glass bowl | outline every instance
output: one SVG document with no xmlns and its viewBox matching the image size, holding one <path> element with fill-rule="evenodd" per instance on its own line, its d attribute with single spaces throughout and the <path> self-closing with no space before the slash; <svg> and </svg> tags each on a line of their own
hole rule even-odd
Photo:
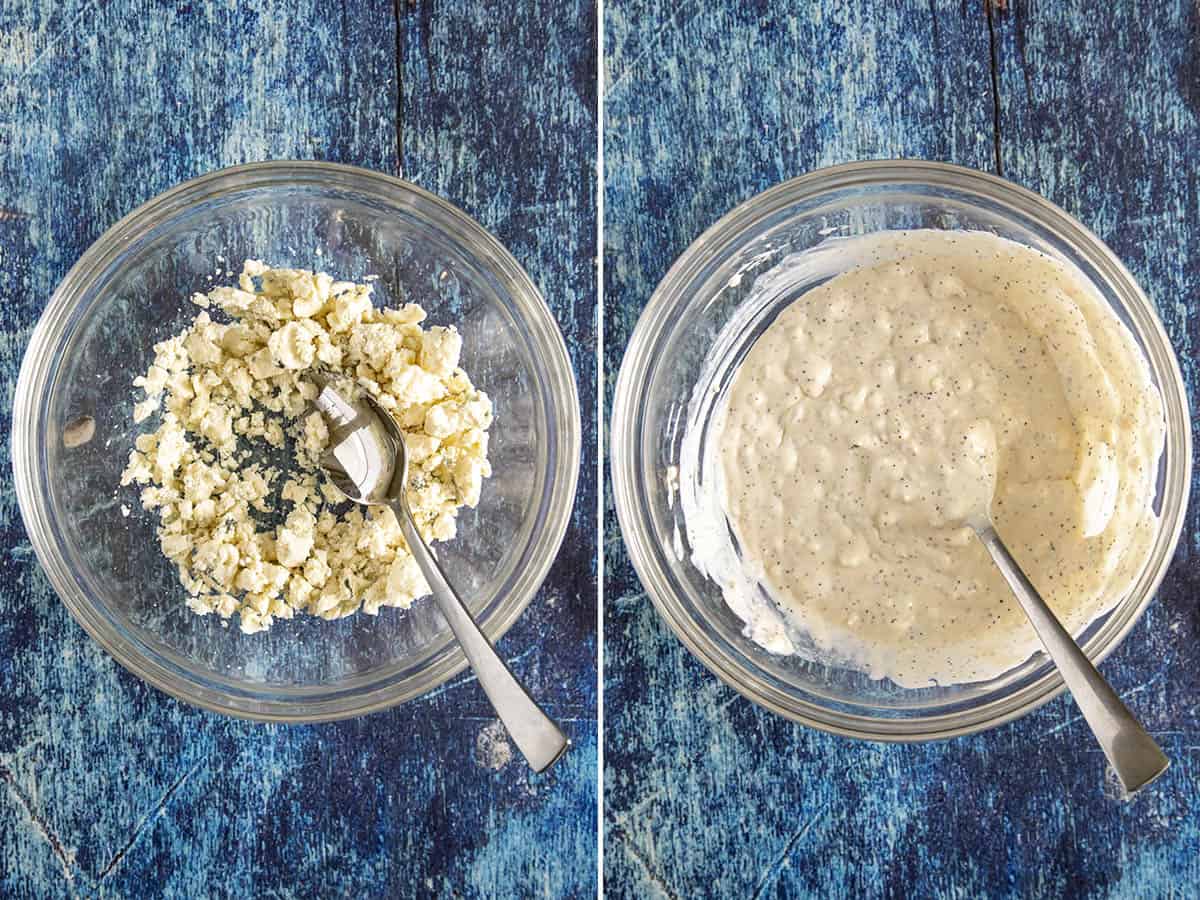
<svg viewBox="0 0 1200 900">
<path fill-rule="evenodd" d="M 62 601 L 85 629 L 129 671 L 180 699 L 223 713 L 276 721 L 319 721 L 369 713 L 422 694 L 460 672 L 467 662 L 428 597 L 406 611 L 388 608 L 329 622 L 303 614 L 252 636 L 214 616 L 198 617 L 184 606 L 185 593 L 155 540 L 156 516 L 142 512 L 135 487 L 119 488 L 119 477 L 139 428 L 132 423 L 133 379 L 151 364 L 153 343 L 177 333 L 197 312 L 188 295 L 232 280 L 248 256 L 276 265 L 320 269 L 347 280 L 377 275 L 375 300 L 383 306 L 411 300 L 426 308 L 429 324 L 454 324 L 463 336 L 462 366 L 496 405 L 488 455 L 496 473 L 485 482 L 478 509 L 462 509 L 457 539 L 438 545 L 439 557 L 487 635 L 495 641 L 513 624 L 537 591 L 561 544 L 574 498 L 580 451 L 579 410 L 573 371 L 553 316 L 527 274 L 496 240 L 454 206 L 402 180 L 353 167 L 312 162 L 272 162 L 225 169 L 180 185 L 143 205 L 110 228 L 83 256 L 58 287 L 32 336 L 21 370 L 14 403 L 12 448 L 19 506 L 38 558 Z"/>
<path fill-rule="evenodd" d="M 780 310 L 799 295 L 837 272 L 805 266 L 808 281 L 783 292 L 758 292 L 772 299 L 762 308 L 747 310 L 755 279 L 790 254 L 810 250 L 830 238 L 897 229 L 986 230 L 1074 263 L 1135 335 L 1163 399 L 1167 430 L 1155 504 L 1161 522 L 1149 560 L 1128 595 L 1078 636 L 1089 657 L 1098 663 L 1120 643 L 1149 603 L 1170 564 L 1183 523 L 1191 468 L 1190 417 L 1178 363 L 1152 305 L 1112 252 L 1076 220 L 1035 194 L 993 176 L 941 163 L 879 161 L 837 166 L 786 182 L 737 207 L 690 245 L 656 289 L 630 340 L 617 382 L 612 419 L 612 474 L 616 507 L 629 555 L 658 612 L 695 656 L 730 686 L 771 711 L 836 734 L 872 740 L 911 741 L 944 738 L 990 728 L 1031 711 L 1063 691 L 1063 682 L 1044 653 L 989 682 L 908 689 L 852 671 L 769 653 L 743 635 L 743 623 L 725 604 L 720 589 L 694 566 L 679 497 L 678 475 L 689 418 L 701 428 L 739 358 Z"/>
</svg>

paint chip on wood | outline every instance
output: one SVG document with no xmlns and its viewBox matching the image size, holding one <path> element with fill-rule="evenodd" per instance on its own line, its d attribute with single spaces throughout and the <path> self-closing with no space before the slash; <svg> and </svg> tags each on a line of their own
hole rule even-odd
<svg viewBox="0 0 1200 900">
<path fill-rule="evenodd" d="M 496 720 L 483 728 L 477 737 L 475 757 L 476 761 L 481 767 L 497 771 L 509 763 L 513 757 L 512 747 L 508 740 L 508 735 L 502 723 Z"/>
</svg>

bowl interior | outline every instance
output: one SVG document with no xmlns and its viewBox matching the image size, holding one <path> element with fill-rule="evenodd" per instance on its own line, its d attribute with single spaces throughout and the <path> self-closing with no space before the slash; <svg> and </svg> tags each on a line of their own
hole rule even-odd
<svg viewBox="0 0 1200 900">
<path fill-rule="evenodd" d="M 1057 678 L 1043 653 L 998 678 L 984 683 L 909 689 L 847 669 L 770 653 L 743 635 L 743 623 L 725 604 L 720 589 L 693 564 L 684 513 L 675 474 L 683 458 L 702 453 L 714 409 L 743 356 L 780 311 L 804 293 L 853 264 L 831 248 L 830 239 L 885 230 L 923 228 L 989 231 L 1066 260 L 1081 270 L 1129 328 L 1148 359 L 1156 386 L 1167 396 L 1168 446 L 1161 460 L 1156 510 L 1164 517 L 1153 556 L 1129 595 L 1090 625 L 1081 638 L 1094 659 L 1112 649 L 1149 600 L 1171 556 L 1181 520 L 1186 483 L 1188 422 L 1177 370 L 1149 308 L 1136 306 L 1072 239 L 1038 218 L 970 189 L 957 190 L 944 184 L 881 181 L 801 194 L 754 212 L 752 200 L 696 242 L 663 282 L 632 343 L 629 381 L 617 389 L 614 446 L 631 448 L 631 469 L 618 475 L 618 506 L 637 568 L 664 617 L 702 661 L 733 686 L 775 711 L 842 733 L 900 739 L 974 729 L 1010 718 L 1032 692 L 1053 693 L 1046 682 Z M 755 279 L 787 256 L 802 252 L 808 256 L 798 279 L 777 290 L 755 290 Z"/>
<path fill-rule="evenodd" d="M 31 439 L 40 452 L 36 484 L 53 547 L 71 581 L 71 589 L 91 629 L 106 633 L 120 656 L 145 659 L 201 692 L 300 702 L 380 684 L 419 680 L 433 668 L 444 678 L 462 659 L 428 597 L 407 611 L 385 608 L 377 618 L 360 614 L 330 623 L 303 614 L 254 636 L 185 609 L 183 590 L 153 536 L 157 517 L 141 510 L 135 486 L 119 488 L 119 478 L 135 436 L 154 421 L 132 424 L 133 377 L 149 367 L 155 342 L 177 333 L 199 310 L 185 300 L 191 293 L 234 280 L 244 258 L 326 271 L 338 278 L 358 280 L 374 274 L 377 305 L 417 302 L 427 310 L 427 324 L 454 324 L 463 336 L 462 367 L 496 405 L 488 455 L 494 470 L 476 510 L 461 510 L 457 539 L 435 547 L 453 583 L 486 626 L 511 621 L 533 593 L 514 589 L 527 571 L 549 563 L 538 540 L 546 524 L 560 445 L 550 384 L 558 377 L 526 316 L 540 297 L 509 278 L 490 247 L 462 229 L 465 217 L 410 191 L 382 197 L 368 190 L 299 179 L 224 190 L 171 212 L 147 229 L 126 227 L 112 252 L 81 282 L 37 393 L 41 426 Z M 65 446 L 63 431 L 85 417 L 94 421 L 94 437 L 82 446 Z"/>
</svg>

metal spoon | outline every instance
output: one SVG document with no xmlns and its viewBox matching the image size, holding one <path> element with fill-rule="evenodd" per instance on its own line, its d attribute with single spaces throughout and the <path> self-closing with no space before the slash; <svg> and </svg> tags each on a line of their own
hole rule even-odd
<svg viewBox="0 0 1200 900">
<path fill-rule="evenodd" d="M 1066 684 L 1127 794 L 1136 793 L 1163 774 L 1169 766 L 1169 760 L 1149 734 L 1143 728 L 1078 646 L 1022 570 L 996 532 L 989 510 L 985 515 L 975 517 L 968 521 L 990 554 L 1030 620 L 1048 653 L 1058 668 Z"/>
<path fill-rule="evenodd" d="M 332 426 L 329 447 L 321 461 L 333 484 L 352 501 L 366 505 L 386 504 L 393 510 L 403 535 L 434 596 L 439 607 L 494 708 L 518 748 L 535 772 L 542 772 L 560 758 L 570 744 L 565 735 L 525 691 L 476 624 L 417 530 L 406 498 L 407 456 L 402 433 L 392 417 L 367 394 L 353 404 L 334 389 L 330 378 L 317 372 L 310 377 L 319 390 L 315 405 Z"/>
</svg>

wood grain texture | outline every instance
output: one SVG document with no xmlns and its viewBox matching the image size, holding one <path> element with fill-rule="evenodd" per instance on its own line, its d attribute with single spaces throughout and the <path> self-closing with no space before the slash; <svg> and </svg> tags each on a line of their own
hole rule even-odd
<svg viewBox="0 0 1200 900">
<path fill-rule="evenodd" d="M 348 722 L 310 727 L 273 727 L 231 720 L 189 708 L 140 683 L 91 642 L 58 602 L 34 559 L 8 477 L 0 486 L 0 897 L 587 896 L 593 889 L 596 858 L 594 431 L 584 431 L 585 456 L 574 522 L 559 565 L 500 649 L 570 732 L 576 749 L 545 777 L 529 776 L 518 760 L 494 770 L 474 753 L 479 734 L 496 720 L 476 683 L 466 675 L 399 709 Z M 184 3 L 43 0 L 0 5 L 0 409 L 7 428 L 16 374 L 30 332 L 55 284 L 90 243 L 119 216 L 174 183 L 221 166 L 269 158 L 322 158 L 406 174 L 468 209 L 506 242 L 548 296 L 576 361 L 584 423 L 594 423 L 594 206 L 595 91 L 577 74 L 594 63 L 595 21 L 585 2 L 540 3 L 484 20 L 469 2 L 323 4 L 305 0 Z M 6 433 L 0 466 L 11 471 Z"/>
<path fill-rule="evenodd" d="M 606 391 L 609 401 L 624 346 L 649 295 L 675 258 L 721 214 L 769 185 L 827 164 L 883 155 L 944 160 L 1004 174 L 1062 204 L 1111 243 L 1159 305 L 1195 399 L 1200 217 L 1195 162 L 1200 156 L 1200 35 L 1194 3 L 1013 3 L 990 19 L 981 3 L 795 5 L 784 15 L 774 3 L 609 1 L 606 7 Z M 1129 805 L 1109 799 L 1102 758 L 1071 701 L 1064 696 L 1022 720 L 983 735 L 930 745 L 896 746 L 846 742 L 769 715 L 724 686 L 692 657 L 656 615 L 625 555 L 609 496 L 606 504 L 605 717 L 605 880 L 610 897 L 1195 897 L 1200 895 L 1200 611 L 1196 605 L 1200 516 L 1193 507 L 1177 557 L 1156 602 L 1103 670 L 1172 756 L 1175 764 L 1161 784 Z"/>
</svg>

